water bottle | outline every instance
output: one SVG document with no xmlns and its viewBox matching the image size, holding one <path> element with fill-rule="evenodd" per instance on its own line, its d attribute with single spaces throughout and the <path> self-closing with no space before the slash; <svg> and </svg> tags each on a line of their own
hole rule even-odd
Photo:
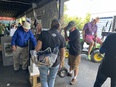
<svg viewBox="0 0 116 87">
<path fill-rule="evenodd" d="M 58 46 L 57 48 L 56 46 L 53 50 L 53 54 L 52 52 L 51 55 L 49 58 L 49 62 L 50 66 L 49 64 L 50 68 L 55 62 L 58 56 L 59 50 Z"/>
<path fill-rule="evenodd" d="M 35 61 L 35 64 L 38 60 L 37 59 L 37 52 L 34 50 L 32 50 L 30 51 L 31 57 L 34 63 Z"/>
<path fill-rule="evenodd" d="M 58 54 L 59 52 L 59 47 L 58 46 L 53 49 L 53 54 Z"/>
</svg>

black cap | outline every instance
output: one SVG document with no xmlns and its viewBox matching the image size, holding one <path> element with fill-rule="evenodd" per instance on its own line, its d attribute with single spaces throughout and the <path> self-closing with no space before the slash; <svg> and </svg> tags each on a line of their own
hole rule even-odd
<svg viewBox="0 0 116 87">
<path fill-rule="evenodd" d="M 70 30 L 77 25 L 76 24 L 74 21 L 70 21 L 67 26 L 66 29 L 68 30 Z"/>
<path fill-rule="evenodd" d="M 59 27 L 59 23 L 60 23 L 58 19 L 53 19 L 51 25 L 51 27 Z"/>
</svg>

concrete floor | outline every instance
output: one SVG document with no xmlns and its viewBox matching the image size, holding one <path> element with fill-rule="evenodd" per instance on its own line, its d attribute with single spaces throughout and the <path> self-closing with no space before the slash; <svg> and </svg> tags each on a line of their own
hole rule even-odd
<svg viewBox="0 0 116 87">
<path fill-rule="evenodd" d="M 72 86 L 73 85 L 69 85 L 70 82 L 72 78 L 69 77 L 61 78 L 58 76 L 57 75 L 56 80 L 55 87 L 93 87 L 93 86 L 96 76 L 99 64 L 100 63 L 94 63 L 87 60 L 83 59 L 84 58 L 83 56 L 81 63 L 80 62 L 79 72 L 77 80 L 78 81 L 77 84 Z M 31 87 L 29 81 L 29 73 L 27 73 L 23 71 L 22 70 L 17 73 L 14 73 L 13 70 L 13 66 L 10 66 L 4 67 L 1 61 L 0 63 L 0 87 Z M 108 79 L 104 84 L 102 87 L 110 87 L 110 80 Z M 69 67 L 66 62 L 66 66 L 67 68 Z M 67 63 L 67 58 L 66 61 Z"/>
<path fill-rule="evenodd" d="M 56 81 L 55 87 L 93 87 L 93 85 L 95 81 L 98 68 L 99 64 L 100 63 L 94 63 L 85 59 L 83 59 L 85 56 L 86 55 L 81 56 L 83 57 L 81 62 L 79 68 L 79 73 L 77 79 L 77 84 L 75 85 L 71 85 L 69 84 L 72 78 L 69 77 L 61 78 L 57 76 Z M 108 78 L 105 83 L 104 83 L 102 87 L 110 87 L 110 81 Z"/>
</svg>

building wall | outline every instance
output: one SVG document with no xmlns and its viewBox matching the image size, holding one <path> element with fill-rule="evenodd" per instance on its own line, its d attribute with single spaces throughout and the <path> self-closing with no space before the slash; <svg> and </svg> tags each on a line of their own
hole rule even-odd
<svg viewBox="0 0 116 87">
<path fill-rule="evenodd" d="M 42 21 L 41 22 L 43 26 L 43 28 L 50 28 L 51 22 L 54 18 L 58 18 L 58 11 L 57 4 L 57 0 L 53 0 L 53 1 L 40 8 L 35 9 L 36 14 L 38 19 Z M 32 11 L 28 13 L 27 12 L 26 17 L 30 17 L 29 18 L 31 17 L 32 20 L 34 20 L 34 16 L 33 11 Z"/>
</svg>

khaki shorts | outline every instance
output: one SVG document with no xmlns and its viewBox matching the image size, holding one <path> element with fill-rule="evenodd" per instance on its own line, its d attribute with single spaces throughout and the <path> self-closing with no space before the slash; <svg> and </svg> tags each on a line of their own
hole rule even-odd
<svg viewBox="0 0 116 87">
<path fill-rule="evenodd" d="M 81 60 L 81 55 L 75 56 L 69 54 L 68 61 L 68 63 L 71 69 L 74 70 L 78 68 Z"/>
</svg>

